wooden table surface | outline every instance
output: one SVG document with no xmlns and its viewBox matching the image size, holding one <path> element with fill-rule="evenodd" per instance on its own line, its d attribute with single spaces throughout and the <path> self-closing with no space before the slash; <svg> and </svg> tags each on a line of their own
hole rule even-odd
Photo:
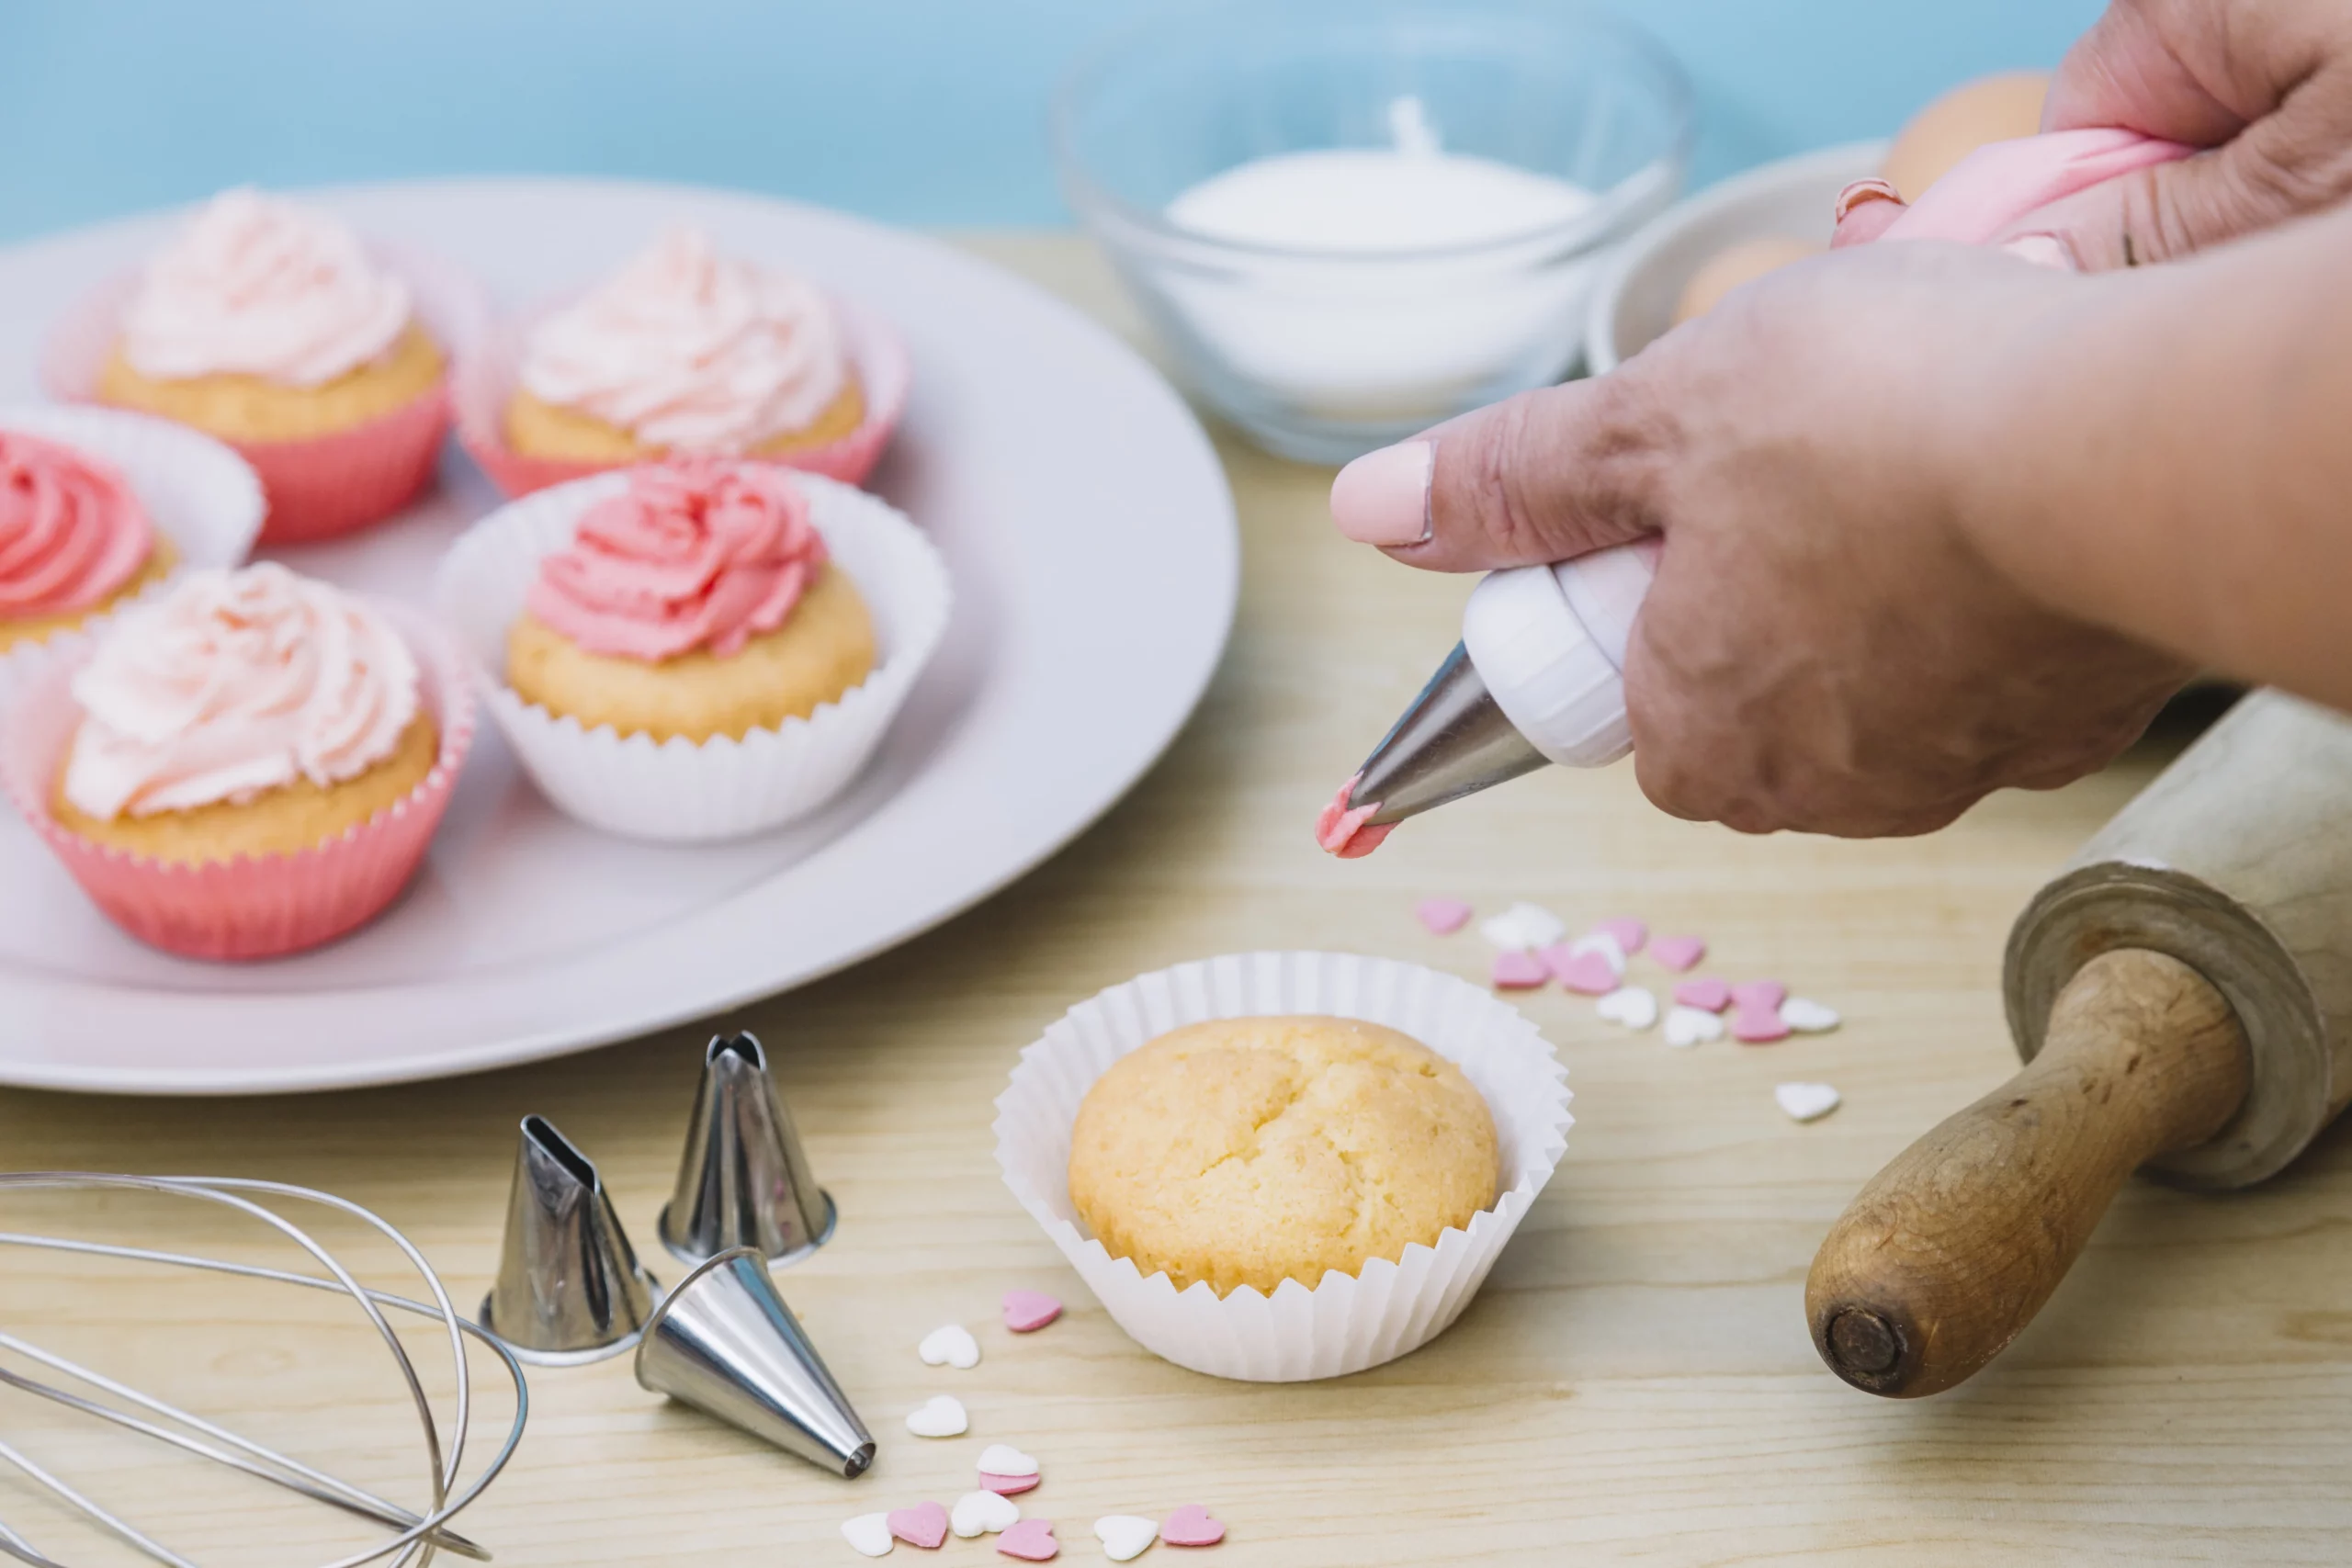
<svg viewBox="0 0 2352 1568">
<path fill-rule="evenodd" d="M 462 1525 L 508 1564 L 849 1563 L 843 1517 L 967 1490 L 978 1444 L 1004 1439 L 1042 1458 L 1047 1483 L 1023 1502 L 1057 1521 L 1068 1562 L 1102 1562 L 1091 1520 L 1204 1501 L 1231 1525 L 1215 1564 L 2321 1562 L 2352 1561 L 2352 1140 L 2339 1131 L 2267 1188 L 2222 1200 L 2132 1186 L 2041 1321 L 1973 1384 L 1926 1403 L 1885 1403 L 1847 1389 L 1815 1360 L 1800 1305 L 1811 1251 L 1856 1187 L 1912 1137 L 2013 1069 L 1996 989 L 2006 925 L 2040 881 L 2162 763 L 2162 744 L 2063 793 L 1998 797 L 1936 837 L 1879 845 L 1737 835 L 1667 819 L 1641 800 L 1628 769 L 1534 777 L 1408 827 L 1369 862 L 1334 863 L 1309 845 L 1311 817 L 1452 641 L 1464 583 L 1412 574 L 1334 536 L 1322 512 L 1328 472 L 1272 461 L 1220 431 L 1245 536 L 1246 584 L 1234 643 L 1198 716 L 1138 790 L 1059 857 L 984 907 L 879 960 L 728 1019 L 763 1036 L 842 1222 L 833 1243 L 782 1277 L 789 1297 L 884 1444 L 872 1475 L 844 1483 L 639 1391 L 623 1362 L 537 1375 L 521 1456 Z M 1845 1010 L 1843 1031 L 1769 1048 L 1667 1049 L 1555 991 L 1523 1002 L 1569 1063 L 1578 1120 L 1559 1173 L 1459 1324 L 1419 1353 L 1326 1385 L 1246 1386 L 1179 1371 L 1125 1340 L 1000 1185 L 989 1105 L 1020 1048 L 1074 999 L 1171 961 L 1262 947 L 1354 948 L 1482 976 L 1489 954 L 1475 934 L 1432 938 L 1409 915 L 1415 898 L 1440 892 L 1491 908 L 1532 898 L 1577 923 L 1620 912 L 1709 936 L 1717 973 L 1778 976 Z M 0 1092 L 0 1166 L 260 1175 L 331 1190 L 375 1208 L 417 1240 L 469 1306 L 493 1269 L 517 1118 L 545 1112 L 596 1158 L 641 1248 L 671 1180 L 707 1023 L 557 1062 L 435 1084 L 297 1099 L 164 1101 Z M 421 1465 L 386 1366 L 323 1297 L 0 1249 L 0 1327 L 101 1365 L 413 1499 Z M 317 1562 L 368 1538 L 328 1516 L 0 1393 L 0 1431 L 206 1564 Z M 0 1219 L 233 1248 L 224 1221 L 129 1201 L 63 1208 L 10 1198 Z M 1058 235 L 970 240 L 1141 338 L 1091 253 Z M 134 1560 L 83 1534 L 0 1472 L 0 1517 L 76 1563 Z M 995 1325 L 998 1294 L 1017 1285 L 1068 1297 L 1062 1323 L 1018 1340 Z M 975 1430 L 954 1443 L 910 1438 L 900 1416 L 936 1391 L 965 1399 Z M 916 1338 L 956 1319 L 978 1329 L 985 1359 L 965 1372 L 920 1365 Z M 1831 1118 L 1800 1127 L 1774 1109 L 1774 1083 L 1826 1078 L 1847 1097 Z M 949 1540 L 939 1562 L 999 1562 L 989 1542 Z"/>
</svg>

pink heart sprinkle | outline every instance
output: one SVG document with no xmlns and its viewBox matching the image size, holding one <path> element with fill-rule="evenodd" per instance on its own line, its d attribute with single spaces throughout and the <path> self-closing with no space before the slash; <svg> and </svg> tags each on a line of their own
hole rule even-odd
<svg viewBox="0 0 2352 1568">
<path fill-rule="evenodd" d="M 1042 1292 L 1016 1289 L 1005 1292 L 1002 1299 L 1003 1322 L 1011 1332 L 1025 1334 L 1040 1329 L 1055 1321 L 1061 1314 L 1064 1305 L 1057 1299 Z"/>
<path fill-rule="evenodd" d="M 1592 929 L 1596 931 L 1607 933 L 1616 940 L 1622 951 L 1629 956 L 1640 953 L 1647 941 L 1648 929 L 1644 921 L 1631 917 L 1616 917 L 1601 920 Z"/>
<path fill-rule="evenodd" d="M 1420 901 L 1416 907 L 1416 917 L 1433 934 L 1450 934 L 1458 931 L 1468 922 L 1475 913 L 1473 907 L 1465 901 L 1449 897 L 1431 897 Z"/>
<path fill-rule="evenodd" d="M 1665 967 L 1675 972 L 1685 972 L 1696 966 L 1706 955 L 1707 948 L 1703 939 L 1694 936 L 1668 936 L 1658 938 L 1649 945 L 1650 957 Z"/>
<path fill-rule="evenodd" d="M 1160 1540 L 1168 1545 L 1181 1547 L 1204 1547 L 1216 1545 L 1225 1538 L 1226 1527 L 1210 1514 L 1205 1506 L 1194 1504 L 1180 1506 L 1161 1526 Z"/>
<path fill-rule="evenodd" d="M 1733 999 L 1729 984 L 1719 977 L 1702 977 L 1680 982 L 1675 986 L 1673 996 L 1677 1004 L 1713 1013 L 1722 1013 Z"/>
<path fill-rule="evenodd" d="M 1742 1043 L 1756 1044 L 1774 1043 L 1788 1037 L 1792 1031 L 1776 1010 L 1754 1009 L 1742 1006 L 1734 1012 L 1730 1026 L 1733 1036 Z"/>
<path fill-rule="evenodd" d="M 1520 989 L 1542 987 L 1552 978 L 1552 972 L 1539 956 L 1525 953 L 1502 953 L 1493 962 L 1491 976 L 1493 986 L 1498 988 Z"/>
<path fill-rule="evenodd" d="M 888 1527 L 893 1537 L 922 1549 L 933 1550 L 939 1548 L 946 1538 L 950 1524 L 949 1511 L 938 1502 L 927 1501 L 913 1507 L 890 1510 L 887 1517 Z"/>
<path fill-rule="evenodd" d="M 1025 1561 L 1037 1562 L 1050 1561 L 1057 1555 L 1059 1548 L 1050 1520 L 1032 1517 L 1019 1520 L 999 1535 L 997 1548 L 1001 1554 Z"/>
<path fill-rule="evenodd" d="M 1776 1010 L 1786 997 L 1786 987 L 1779 981 L 1766 979 L 1741 982 L 1731 986 L 1729 994 L 1733 1003 L 1742 1010 L 1762 1011 Z"/>
<path fill-rule="evenodd" d="M 1568 990 L 1593 996 L 1604 995 L 1618 988 L 1622 982 L 1617 971 L 1602 953 L 1588 950 L 1553 966 L 1562 983 Z"/>
<path fill-rule="evenodd" d="M 982 1472 L 978 1475 L 980 1488 L 1007 1496 L 1018 1495 L 1035 1489 L 1040 1483 L 1041 1475 L 1035 1472 L 1020 1476 L 1007 1476 Z"/>
</svg>

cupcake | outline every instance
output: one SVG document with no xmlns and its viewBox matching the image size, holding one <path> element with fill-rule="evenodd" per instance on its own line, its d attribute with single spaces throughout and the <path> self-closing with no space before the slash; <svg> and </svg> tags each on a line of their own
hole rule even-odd
<svg viewBox="0 0 2352 1568">
<path fill-rule="evenodd" d="M 213 199 L 128 284 L 103 293 L 51 347 L 51 381 L 60 394 L 159 414 L 226 441 L 261 472 L 271 507 L 265 537 L 273 542 L 325 536 L 384 518 L 401 507 L 430 478 L 447 420 L 448 347 L 426 321 L 413 281 L 329 214 L 239 188 Z"/>
<path fill-rule="evenodd" d="M 938 555 L 900 513 L 850 488 L 761 462 L 695 457 L 643 467 L 547 491 L 500 511 L 458 542 L 441 570 L 440 595 L 494 714 L 530 773 L 557 805 L 591 824 L 639 837 L 684 840 L 731 837 L 779 825 L 817 808 L 846 784 L 871 753 L 944 630 L 949 590 Z"/>
<path fill-rule="evenodd" d="M 1312 1288 L 1328 1273 L 1354 1274 L 1374 1258 L 1396 1263 L 1408 1245 L 1433 1247 L 1447 1227 L 1463 1228 L 1494 1200 L 1498 1172 L 1495 1125 L 1483 1100 L 1461 1069 L 1401 1032 L 1360 1020 L 1308 1015 L 1216 1019 L 1176 1028 L 1118 1060 L 1089 1089 L 1075 1121 L 1068 1182 L 1072 1203 L 1112 1258 L 1132 1259 L 1141 1274 L 1165 1273 L 1178 1291 L 1202 1281 L 1221 1296 L 1243 1285 L 1269 1294 L 1289 1279 Z"/>
<path fill-rule="evenodd" d="M 370 919 L 400 890 L 422 856 L 471 739 L 471 707 L 435 638 L 372 604 L 267 562 L 237 571 L 198 570 L 113 622 L 91 650 L 29 684 L 12 709 L 1 762 L 11 798 L 103 909 L 133 934 L 175 952 L 227 959 L 267 956 L 322 942 Z"/>
<path fill-rule="evenodd" d="M 463 374 L 459 393 L 460 433 L 469 450 L 511 494 L 603 469 L 681 456 L 765 458 L 856 482 L 872 468 L 904 401 L 904 353 L 803 278 L 719 254 L 699 231 L 672 231 L 590 292 L 538 317 Z"/>
</svg>

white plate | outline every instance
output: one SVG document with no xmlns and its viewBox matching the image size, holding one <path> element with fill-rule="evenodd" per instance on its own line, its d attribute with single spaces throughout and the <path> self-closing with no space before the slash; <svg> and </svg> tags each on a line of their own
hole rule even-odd
<svg viewBox="0 0 2352 1568">
<path fill-rule="evenodd" d="M 315 953 L 252 966 L 202 965 L 143 949 L 104 921 L 19 821 L 0 821 L 0 1082 L 107 1091 L 175 1093 L 284 1091 L 402 1080 L 490 1067 L 627 1037 L 775 992 L 877 953 L 972 905 L 1055 852 L 1110 806 L 1153 761 L 1195 705 L 1224 644 L 1238 592 L 1238 544 L 1229 491 L 1204 433 L 1159 378 L 1102 329 L 1035 288 L 936 243 L 821 210 L 720 192 L 616 183 L 495 180 L 404 184 L 314 193 L 365 230 L 433 249 L 477 272 L 504 308 L 591 280 L 673 222 L 699 222 L 726 248 L 796 267 L 888 316 L 908 337 L 916 368 L 910 414 L 872 486 L 923 525 L 947 558 L 958 598 L 949 637 L 865 777 L 818 819 L 745 842 L 695 848 L 650 846 L 599 835 L 558 816 L 523 779 L 489 725 L 418 882 L 389 915 L 349 940 Z M 145 254 L 173 221 L 157 216 L 0 249 L 0 402 L 33 395 L 34 356 L 44 330 L 79 289 Z M 276 553 L 304 571 L 424 603 L 439 553 L 497 497 L 453 445 L 437 491 L 400 519 L 352 539 Z"/>
</svg>

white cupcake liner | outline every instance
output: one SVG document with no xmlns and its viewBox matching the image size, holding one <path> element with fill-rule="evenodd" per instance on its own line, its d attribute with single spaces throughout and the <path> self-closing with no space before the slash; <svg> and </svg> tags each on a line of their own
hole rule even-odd
<svg viewBox="0 0 2352 1568">
<path fill-rule="evenodd" d="M 804 718 L 734 739 L 655 740 L 642 733 L 623 738 L 608 724 L 591 730 L 525 700 L 505 682 L 506 640 L 544 557 L 569 545 L 586 508 L 628 488 L 626 470 L 555 486 L 510 503 L 481 521 L 452 547 L 436 575 L 436 603 L 456 634 L 492 716 L 538 787 L 560 810 L 592 826 L 621 835 L 661 841 L 703 841 L 736 838 L 781 826 L 815 811 L 841 793 L 868 761 L 946 630 L 953 598 L 945 565 L 933 547 L 900 512 L 857 490 L 814 475 L 778 468 L 810 497 L 812 523 L 870 609 L 878 647 L 877 665 L 863 683 Z"/>
<path fill-rule="evenodd" d="M 1571 1122 L 1566 1068 L 1531 1021 L 1476 985 L 1410 964 L 1351 954 L 1266 952 L 1218 957 L 1139 976 L 1074 1007 L 1025 1050 L 997 1105 L 998 1159 L 1009 1189 L 1049 1235 L 1123 1330 L 1150 1351 L 1192 1371 L 1244 1381 L 1291 1382 L 1340 1376 L 1381 1364 L 1419 1348 L 1449 1325 L 1466 1304 L 1558 1164 Z M 1179 1293 L 1164 1271 L 1145 1279 L 1130 1258 L 1114 1258 L 1087 1232 L 1069 1198 L 1067 1177 L 1075 1119 L 1087 1090 L 1116 1059 L 1177 1027 L 1222 1017 L 1329 1014 L 1373 1021 L 1405 1032 L 1458 1065 L 1486 1100 L 1497 1127 L 1504 1187 L 1495 1204 L 1474 1216 L 1466 1230 L 1447 1227 L 1434 1247 L 1408 1245 L 1400 1261 L 1372 1259 L 1354 1276 L 1329 1273 L 1314 1289 L 1288 1279 L 1269 1296 L 1246 1286 L 1221 1298 L 1204 1281 Z"/>
<path fill-rule="evenodd" d="M 110 465 L 126 479 L 158 534 L 178 557 L 169 575 L 80 622 L 0 655 L 0 683 L 11 684 L 84 644 L 123 610 L 153 596 L 187 570 L 243 565 L 255 542 L 266 510 L 263 491 L 255 471 L 229 446 L 186 426 L 153 415 L 104 408 L 28 404 L 0 407 L 0 429 L 49 439 Z"/>
</svg>

